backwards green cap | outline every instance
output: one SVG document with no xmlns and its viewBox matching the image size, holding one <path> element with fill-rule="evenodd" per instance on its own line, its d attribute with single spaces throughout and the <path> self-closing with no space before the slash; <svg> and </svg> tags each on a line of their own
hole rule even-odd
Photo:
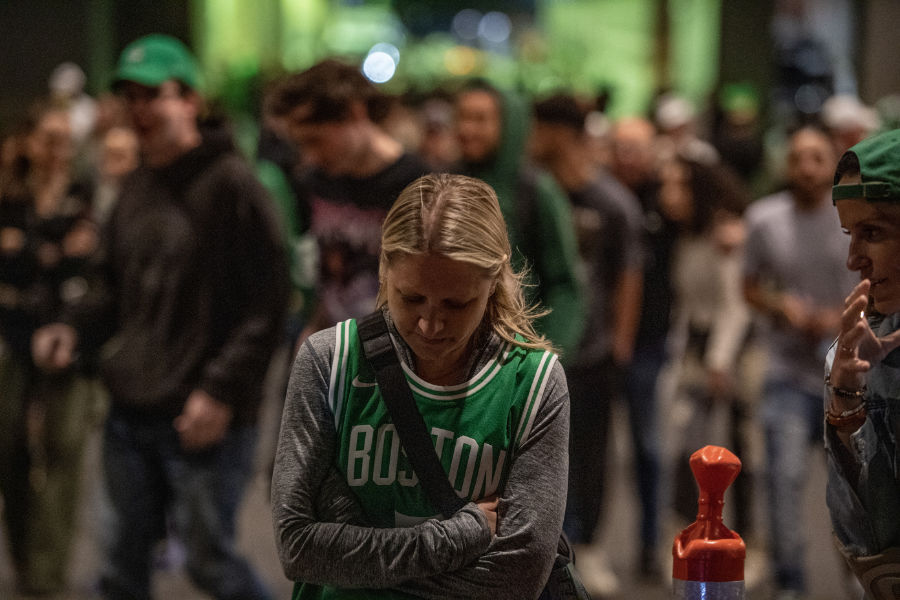
<svg viewBox="0 0 900 600">
<path fill-rule="evenodd" d="M 184 44 L 176 38 L 161 34 L 151 34 L 133 41 L 123 50 L 118 63 L 113 83 L 113 88 L 119 87 L 123 82 L 130 81 L 150 87 L 156 87 L 169 80 L 177 80 L 192 89 L 197 89 L 200 82 L 200 72 L 195 58 Z"/>
<path fill-rule="evenodd" d="M 860 164 L 861 184 L 834 185 L 832 193 L 833 201 L 852 198 L 863 198 L 870 201 L 881 201 L 900 202 L 900 128 L 879 134 L 866 139 L 850 148 L 847 152 L 855 154 Z"/>
</svg>

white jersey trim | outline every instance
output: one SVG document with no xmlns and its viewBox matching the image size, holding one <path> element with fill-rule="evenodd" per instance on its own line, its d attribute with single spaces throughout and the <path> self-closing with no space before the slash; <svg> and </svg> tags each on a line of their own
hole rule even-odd
<svg viewBox="0 0 900 600">
<path fill-rule="evenodd" d="M 430 399 L 451 401 L 461 399 L 477 392 L 487 385 L 503 367 L 500 358 L 506 355 L 509 343 L 503 345 L 484 367 L 477 372 L 474 376 L 465 382 L 451 386 L 441 386 L 432 384 L 417 376 L 407 364 L 401 361 L 401 365 L 405 373 L 416 387 L 416 392 L 422 396 Z"/>
<path fill-rule="evenodd" d="M 335 348 L 329 384 L 329 393 L 328 402 L 334 417 L 335 429 L 339 427 L 343 403 L 349 353 L 350 342 L 349 337 L 350 321 L 348 320 L 337 324 L 335 328 Z"/>
<path fill-rule="evenodd" d="M 516 435 L 514 439 L 514 447 L 517 451 L 527 440 L 541 405 L 549 378 L 548 374 L 552 369 L 557 359 L 556 355 L 545 351 L 542 357 L 534 377 Z"/>
</svg>

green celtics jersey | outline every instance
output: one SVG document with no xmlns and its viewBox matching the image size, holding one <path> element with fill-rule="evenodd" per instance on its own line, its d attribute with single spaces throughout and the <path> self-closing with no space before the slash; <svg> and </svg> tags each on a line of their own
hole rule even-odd
<svg viewBox="0 0 900 600">
<path fill-rule="evenodd" d="M 469 381 L 453 386 L 434 386 L 419 378 L 404 363 L 403 368 L 417 405 L 430 432 L 438 456 L 457 494 L 465 500 L 477 500 L 502 491 L 514 453 L 528 438 L 556 358 L 554 354 L 505 344 Z M 376 382 L 374 372 L 363 356 L 355 320 L 337 324 L 335 352 L 331 367 L 328 401 L 338 438 L 336 465 L 359 500 L 371 525 L 384 528 L 411 526 L 439 515 L 427 498 L 406 456 Z M 293 600 L 320 599 L 409 598 L 405 594 L 388 590 L 349 590 L 298 583 L 294 589 Z"/>
</svg>

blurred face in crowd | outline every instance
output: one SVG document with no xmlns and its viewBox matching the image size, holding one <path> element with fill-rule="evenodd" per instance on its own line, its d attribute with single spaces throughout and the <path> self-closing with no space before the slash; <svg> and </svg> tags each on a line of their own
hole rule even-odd
<svg viewBox="0 0 900 600">
<path fill-rule="evenodd" d="M 121 178 L 138 166 L 139 146 L 137 138 L 133 130 L 123 127 L 114 127 L 105 134 L 103 139 L 100 169 L 104 176 L 116 179 Z"/>
<path fill-rule="evenodd" d="M 51 110 L 42 116 L 34 129 L 25 139 L 25 152 L 33 168 L 44 170 L 54 170 L 67 168 L 74 153 L 71 128 L 68 113 L 62 110 Z"/>
<path fill-rule="evenodd" d="M 391 314 L 399 332 L 415 354 L 417 371 L 427 378 L 430 374 L 451 372 L 463 361 L 471 338 L 482 322 L 488 301 L 495 286 L 494 279 L 485 275 L 484 270 L 472 264 L 434 254 L 402 255 L 392 260 L 386 271 L 386 295 Z"/>
<path fill-rule="evenodd" d="M 652 124 L 648 120 L 637 118 L 627 118 L 620 121 L 615 125 L 612 138 L 612 159 L 611 168 L 616 177 L 627 186 L 634 189 L 650 177 L 655 165 L 655 153 L 654 148 L 655 132 Z"/>
<path fill-rule="evenodd" d="M 199 98 L 196 93 L 189 91 L 184 94 L 178 82 L 169 80 L 156 87 L 149 87 L 133 82 L 124 82 L 120 91 L 147 162 L 152 166 L 158 166 L 170 163 L 187 150 L 199 144 L 200 139 L 197 123 L 199 111 Z"/>
<path fill-rule="evenodd" d="M 351 103 L 348 116 L 343 120 L 316 122 L 308 118 L 313 108 L 307 104 L 302 104 L 292 109 L 285 117 L 285 126 L 290 137 L 298 146 L 304 163 L 319 169 L 332 176 L 353 174 L 355 168 L 362 162 L 363 155 L 369 148 L 364 125 L 369 121 L 365 107 L 359 102 Z"/>
<path fill-rule="evenodd" d="M 900 313 L 900 205 L 892 202 L 871 202 L 861 198 L 837 200 L 836 205 L 843 231 L 850 236 L 850 245 L 846 267 L 860 273 L 860 277 L 871 281 L 870 293 L 876 310 L 884 314 Z M 842 177 L 840 184 L 861 184 L 860 175 Z"/>
<path fill-rule="evenodd" d="M 791 137 L 787 162 L 787 179 L 798 201 L 809 204 L 818 204 L 831 188 L 837 160 L 832 143 L 823 132 L 808 128 L 799 130 Z"/>
<path fill-rule="evenodd" d="M 659 195 L 660 207 L 667 217 L 677 223 L 686 224 L 694 217 L 694 203 L 691 185 L 691 175 L 687 166 L 676 160 L 668 160 L 660 167 L 660 188 Z"/>
<path fill-rule="evenodd" d="M 575 135 L 572 129 L 564 125 L 536 120 L 533 124 L 529 140 L 529 153 L 533 160 L 545 166 L 550 165 L 562 156 L 564 148 L 567 143 L 573 143 Z"/>
<path fill-rule="evenodd" d="M 484 162 L 493 157 L 500 145 L 502 126 L 502 113 L 497 98 L 487 90 L 468 90 L 459 96 L 456 104 L 457 134 L 462 158 L 467 162 L 474 163 Z"/>
</svg>

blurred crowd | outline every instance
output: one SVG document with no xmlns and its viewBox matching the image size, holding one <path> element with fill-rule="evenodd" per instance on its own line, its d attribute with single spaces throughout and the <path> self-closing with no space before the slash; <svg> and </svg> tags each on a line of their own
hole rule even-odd
<svg viewBox="0 0 900 600">
<path fill-rule="evenodd" d="M 596 598 L 616 598 L 632 577 L 663 584 L 671 523 L 685 525 L 695 518 L 697 494 L 686 457 L 709 442 L 727 446 L 745 461 L 729 504 L 735 530 L 770 559 L 766 574 L 780 598 L 800 598 L 804 591 L 802 490 L 809 462 L 821 455 L 821 366 L 854 276 L 845 268 L 846 245 L 829 195 L 836 161 L 847 148 L 882 128 L 877 111 L 852 97 L 834 96 L 817 112 L 787 123 L 766 123 L 763 102 L 749 90 L 725 88 L 711 107 L 699 107 L 674 93 L 660 94 L 649 113 L 611 118 L 603 100 L 561 92 L 533 99 L 479 80 L 413 97 L 388 97 L 351 65 L 331 59 L 269 83 L 261 105 L 256 152 L 242 157 L 264 188 L 278 223 L 291 291 L 282 311 L 283 331 L 273 343 L 293 350 L 310 334 L 347 318 L 362 316 L 374 307 L 381 222 L 400 190 L 423 173 L 448 170 L 484 179 L 496 189 L 513 244 L 515 265 L 528 268 L 531 296 L 549 311 L 538 324 L 560 350 L 571 393 L 570 475 L 565 530 L 576 547 L 579 573 Z M 63 64 L 50 75 L 47 96 L 36 100 L 3 139 L 0 166 L 0 487 L 5 530 L 23 598 L 63 593 L 76 520 L 84 445 L 127 393 L 107 390 L 112 335 L 80 329 L 86 342 L 65 368 L 49 371 L 36 364 L 32 347 L 35 331 L 62 320 L 95 296 L 98 264 L 108 268 L 122 202 L 137 174 L 159 168 L 159 138 L 136 108 L 168 101 L 154 83 L 130 80 L 95 98 L 84 93 L 85 74 L 74 64 Z M 613 431 L 620 429 L 630 442 L 640 519 L 633 573 L 615 572 L 600 542 L 609 505 Z M 197 114 L 200 135 L 231 135 L 229 119 L 201 104 Z M 156 537 L 192 548 L 175 515 L 165 514 Z M 224 277 L 209 298 L 229 295 L 231 283 Z M 198 252 L 215 252 L 220 246 L 197 242 Z M 758 496 L 769 499 L 763 512 L 752 504 Z M 162 238 L 155 243 L 162 254 L 170 249 Z M 111 280 L 123 286 L 124 269 Z"/>
</svg>

